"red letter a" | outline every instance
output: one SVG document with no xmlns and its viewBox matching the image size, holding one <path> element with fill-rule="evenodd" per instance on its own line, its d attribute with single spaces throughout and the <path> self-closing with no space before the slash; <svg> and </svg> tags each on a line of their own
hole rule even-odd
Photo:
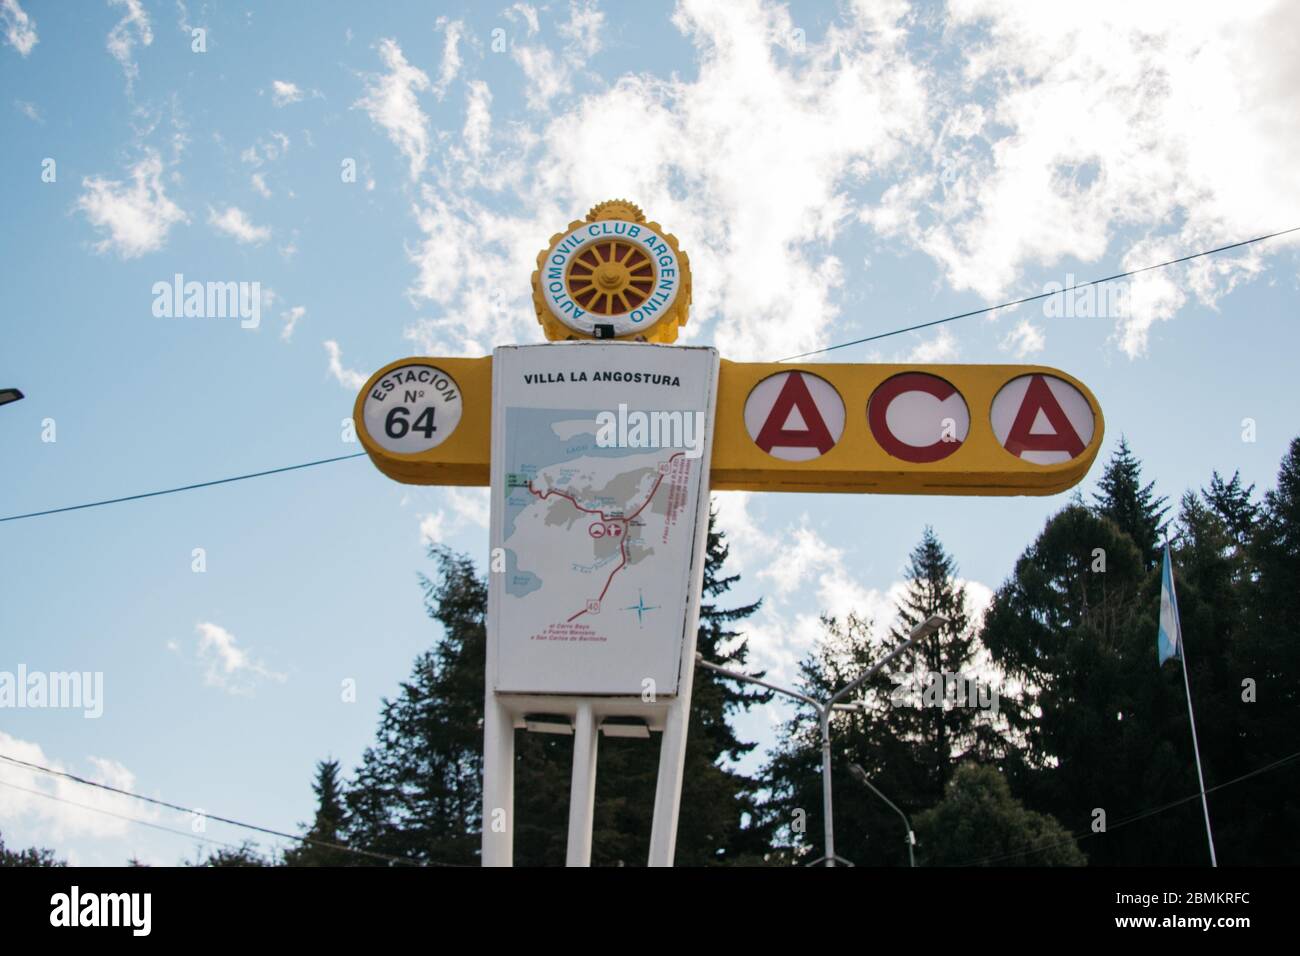
<svg viewBox="0 0 1300 956">
<path fill-rule="evenodd" d="M 800 372 L 791 372 L 786 380 L 755 442 L 764 451 L 770 453 L 773 447 L 815 447 L 821 455 L 827 453 L 835 444 Z M 805 431 L 787 430 L 784 426 L 792 409 L 797 409 L 805 425 Z"/>
<path fill-rule="evenodd" d="M 1059 404 L 1043 376 L 1033 375 L 1004 445 L 1007 450 L 1019 457 L 1026 451 L 1066 451 L 1072 459 L 1083 453 L 1085 447 L 1069 419 Z M 1050 434 L 1030 433 L 1041 411 L 1054 431 Z"/>
</svg>

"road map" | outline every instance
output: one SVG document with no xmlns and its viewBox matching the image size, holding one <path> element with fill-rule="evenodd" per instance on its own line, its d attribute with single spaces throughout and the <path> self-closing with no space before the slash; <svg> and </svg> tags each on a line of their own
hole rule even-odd
<svg viewBox="0 0 1300 956">
<path fill-rule="evenodd" d="M 688 459 L 683 451 L 671 449 L 605 448 L 596 445 L 597 424 L 591 411 L 511 408 L 507 412 L 506 491 L 504 530 L 506 607 L 511 618 L 535 622 L 532 640 L 604 642 L 647 629 L 653 618 L 642 599 L 659 599 L 652 569 L 656 563 L 685 564 L 693 538 L 694 500 L 690 478 L 701 462 Z"/>
<path fill-rule="evenodd" d="M 709 455 L 708 429 L 719 361 L 713 349 L 616 343 L 555 345 L 498 347 L 493 359 L 492 517 L 488 631 L 493 687 L 497 692 L 614 695 L 675 694 L 680 679 L 686 635 L 694 630 L 706 516 Z"/>
</svg>

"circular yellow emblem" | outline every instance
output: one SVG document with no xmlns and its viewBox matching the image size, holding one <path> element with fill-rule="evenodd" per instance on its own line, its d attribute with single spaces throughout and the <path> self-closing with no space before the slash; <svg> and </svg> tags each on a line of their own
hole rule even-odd
<svg viewBox="0 0 1300 956">
<path fill-rule="evenodd" d="M 595 205 L 584 220 L 571 222 L 565 232 L 557 233 L 538 257 L 538 269 L 531 277 L 536 312 L 548 340 L 592 338 L 672 343 L 687 320 L 691 294 L 690 263 L 675 238 L 656 223 L 647 223 L 643 212 L 631 202 L 613 200 Z"/>
</svg>

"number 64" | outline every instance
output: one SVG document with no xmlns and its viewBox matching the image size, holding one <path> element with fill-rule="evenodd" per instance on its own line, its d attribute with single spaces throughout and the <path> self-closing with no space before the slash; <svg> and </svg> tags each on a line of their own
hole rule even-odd
<svg viewBox="0 0 1300 956">
<path fill-rule="evenodd" d="M 400 439 L 406 436 L 412 430 L 423 434 L 426 439 L 432 438 L 433 434 L 437 429 L 434 423 L 434 408 L 430 406 L 423 410 L 413 422 L 409 421 L 410 409 L 405 406 L 398 406 L 391 409 L 385 420 L 385 432 L 391 439 Z"/>
</svg>

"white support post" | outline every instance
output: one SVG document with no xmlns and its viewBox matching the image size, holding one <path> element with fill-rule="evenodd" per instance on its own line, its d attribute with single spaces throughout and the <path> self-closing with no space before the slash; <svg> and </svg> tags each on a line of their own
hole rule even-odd
<svg viewBox="0 0 1300 956">
<path fill-rule="evenodd" d="M 679 695 L 669 708 L 662 736 L 648 864 L 653 867 L 671 867 L 674 861 L 690 706 L 692 668 L 684 675 Z M 693 659 L 694 640 L 690 642 Z"/>
<path fill-rule="evenodd" d="M 483 793 L 481 862 L 483 866 L 513 866 L 514 729 L 511 715 L 498 699 L 489 681 L 486 689 L 484 717 Z"/>
<path fill-rule="evenodd" d="M 583 701 L 578 707 L 574 729 L 574 744 L 571 783 L 566 866 L 575 867 L 590 866 L 591 861 L 598 734 L 591 704 Z"/>
<path fill-rule="evenodd" d="M 707 544 L 710 504 L 709 476 L 707 470 L 703 476 L 695 521 L 694 562 L 695 572 L 690 586 L 681 660 L 678 694 L 668 707 L 662 738 L 648 861 L 650 867 L 672 867 L 674 860 L 695 667 L 695 661 Z M 711 454 L 714 410 L 711 403 L 708 415 L 707 442 L 703 460 L 708 461 Z"/>
</svg>

